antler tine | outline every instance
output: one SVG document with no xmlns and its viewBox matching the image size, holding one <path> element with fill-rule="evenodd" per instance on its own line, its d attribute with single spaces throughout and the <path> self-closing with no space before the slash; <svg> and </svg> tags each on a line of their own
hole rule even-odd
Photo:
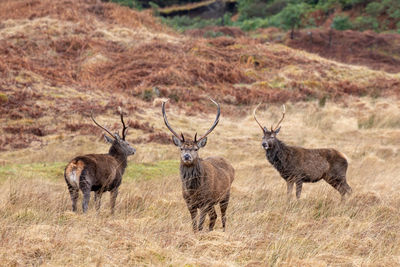
<svg viewBox="0 0 400 267">
<path fill-rule="evenodd" d="M 125 125 L 123 118 L 123 112 L 121 107 L 117 108 L 119 109 L 121 121 L 123 126 L 122 135 L 122 139 L 125 140 L 126 135 L 128 127 L 128 126 Z"/>
<path fill-rule="evenodd" d="M 184 141 L 183 137 L 183 133 L 182 135 L 182 138 L 172 129 L 168 122 L 165 110 L 165 103 L 168 102 L 169 98 L 168 100 L 162 102 L 162 112 L 165 124 L 167 127 L 179 140 Z"/>
<path fill-rule="evenodd" d="M 283 107 L 282 117 L 278 123 L 277 124 L 275 128 L 273 128 L 273 131 L 276 131 L 280 125 L 283 120 L 285 116 L 285 109 L 286 111 L 285 106 L 283 103 L 282 107 Z"/>
<path fill-rule="evenodd" d="M 216 118 L 213 124 L 210 129 L 205 133 L 207 134 L 205 134 L 197 140 L 198 142 L 205 138 L 208 134 L 212 132 L 219 122 L 220 112 L 220 105 L 215 101 L 211 98 L 210 99 L 216 106 L 217 104 L 218 109 Z"/>
<path fill-rule="evenodd" d="M 96 122 L 93 116 L 93 111 L 91 111 L 91 118 L 96 125 L 105 131 L 115 139 L 117 138 L 106 128 L 102 126 L 98 123 Z"/>
<path fill-rule="evenodd" d="M 263 131 L 264 133 L 264 128 L 257 119 L 256 116 L 256 112 L 257 108 L 262 104 L 260 102 L 256 107 L 253 112 L 253 116 L 255 120 L 260 127 Z"/>
</svg>

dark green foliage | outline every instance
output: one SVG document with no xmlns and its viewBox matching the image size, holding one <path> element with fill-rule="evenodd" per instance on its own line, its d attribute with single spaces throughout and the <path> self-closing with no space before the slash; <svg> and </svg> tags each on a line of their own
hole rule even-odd
<svg viewBox="0 0 400 267">
<path fill-rule="evenodd" d="M 324 19 L 328 19 L 336 12 L 342 10 L 344 11 L 352 9 L 359 15 L 355 19 L 353 14 L 350 18 L 344 15 L 339 15 L 335 17 L 331 26 L 333 29 L 342 30 L 352 29 L 357 30 L 373 30 L 378 31 L 395 30 L 399 28 L 397 24 L 400 22 L 400 0 L 289 0 L 237 0 L 237 10 L 239 14 L 239 20 L 234 22 L 231 20 L 232 14 L 227 12 L 222 18 L 216 19 L 202 19 L 197 17 L 181 16 L 177 16 L 169 18 L 162 18 L 163 22 L 181 31 L 208 26 L 222 25 L 239 27 L 246 31 L 261 28 L 273 26 L 293 31 L 294 29 L 299 28 L 315 27 Z M 179 5 L 202 1 L 200 0 L 155 0 L 151 1 L 137 0 L 110 0 L 131 7 L 140 9 L 145 8 L 164 7 L 174 5 Z M 314 14 L 319 14 L 318 21 L 314 16 Z"/>
<path fill-rule="evenodd" d="M 331 23 L 331 28 L 338 30 L 347 30 L 352 28 L 353 27 L 350 21 L 348 16 L 341 15 L 334 17 L 332 24 Z"/>
<path fill-rule="evenodd" d="M 365 10 L 367 14 L 374 17 L 378 16 L 383 13 L 384 9 L 385 11 L 385 6 L 380 2 L 371 2 L 373 3 L 369 3 L 366 7 Z"/>
<path fill-rule="evenodd" d="M 362 31 L 370 29 L 377 31 L 379 27 L 379 23 L 376 18 L 370 17 L 358 16 L 354 21 L 353 25 L 353 29 L 357 30 Z"/>
</svg>

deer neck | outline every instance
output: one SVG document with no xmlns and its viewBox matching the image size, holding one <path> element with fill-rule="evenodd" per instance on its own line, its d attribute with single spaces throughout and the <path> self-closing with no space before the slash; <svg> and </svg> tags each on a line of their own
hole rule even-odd
<svg viewBox="0 0 400 267">
<path fill-rule="evenodd" d="M 117 160 L 118 163 L 122 173 L 124 172 L 126 167 L 127 167 L 127 156 L 124 154 L 119 152 L 112 146 L 110 149 L 108 154 Z"/>
<path fill-rule="evenodd" d="M 196 159 L 193 163 L 192 165 L 186 165 L 182 162 L 181 161 L 180 168 L 180 174 L 183 185 L 185 189 L 190 190 L 195 190 L 200 187 L 201 183 L 201 180 L 204 175 L 203 174 L 202 160 L 200 159 Z"/>
<path fill-rule="evenodd" d="M 288 152 L 288 148 L 284 143 L 277 139 L 275 144 L 274 145 L 274 146 L 267 150 L 266 151 L 266 156 L 269 162 L 282 174 L 285 172 L 285 169 Z"/>
</svg>

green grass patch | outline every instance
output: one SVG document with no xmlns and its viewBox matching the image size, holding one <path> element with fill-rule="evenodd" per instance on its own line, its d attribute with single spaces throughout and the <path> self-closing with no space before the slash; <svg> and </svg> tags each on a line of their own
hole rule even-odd
<svg viewBox="0 0 400 267">
<path fill-rule="evenodd" d="M 159 178 L 162 178 L 166 176 L 177 174 L 179 173 L 179 160 L 167 160 L 165 161 L 160 161 L 153 163 L 143 163 L 139 164 L 131 163 L 128 167 L 124 175 L 124 179 L 140 179 L 147 180 Z"/>
<path fill-rule="evenodd" d="M 29 178 L 36 178 L 52 180 L 63 180 L 64 169 L 68 162 L 54 162 L 52 163 L 41 163 L 19 164 L 11 164 L 3 166 L 0 166 L 0 182 L 3 182 L 8 179 Z M 170 175 L 179 174 L 179 161 L 175 160 L 168 160 L 166 161 L 161 161 L 153 163 L 130 163 L 127 168 L 124 175 L 124 179 L 142 179 L 147 180 L 164 177 Z"/>
</svg>

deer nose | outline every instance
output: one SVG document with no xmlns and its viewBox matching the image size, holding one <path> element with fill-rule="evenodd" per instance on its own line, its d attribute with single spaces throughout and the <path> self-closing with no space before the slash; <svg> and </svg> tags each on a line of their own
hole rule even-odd
<svg viewBox="0 0 400 267">
<path fill-rule="evenodd" d="M 266 142 L 262 142 L 263 149 L 264 148 L 268 148 L 268 143 Z"/>
<path fill-rule="evenodd" d="M 188 154 L 184 154 L 184 160 L 190 160 L 190 155 Z"/>
</svg>

